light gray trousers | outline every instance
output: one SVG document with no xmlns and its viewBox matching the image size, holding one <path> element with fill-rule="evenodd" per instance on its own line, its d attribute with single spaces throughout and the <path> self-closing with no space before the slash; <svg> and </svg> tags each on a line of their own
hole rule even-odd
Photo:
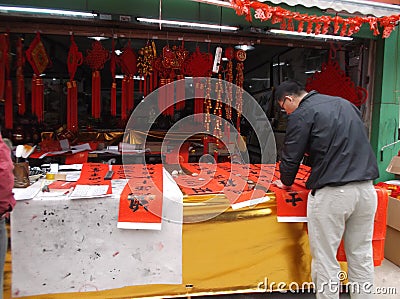
<svg viewBox="0 0 400 299">
<path fill-rule="evenodd" d="M 317 190 L 313 196 L 310 191 L 308 198 L 307 211 L 309 240 L 312 259 L 311 274 L 316 290 L 316 299 L 339 299 L 340 282 L 348 275 L 350 284 L 351 299 L 373 299 L 373 287 L 374 269 L 372 251 L 372 240 L 374 220 L 377 204 L 377 194 L 371 181 L 349 183 L 343 186 L 331 187 L 325 187 Z M 337 250 L 343 237 L 348 265 L 348 274 L 341 272 L 340 266 L 336 258 Z"/>
</svg>

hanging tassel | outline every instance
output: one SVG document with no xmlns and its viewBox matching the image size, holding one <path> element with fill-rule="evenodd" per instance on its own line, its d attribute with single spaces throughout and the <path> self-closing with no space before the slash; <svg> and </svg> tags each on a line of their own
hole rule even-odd
<svg viewBox="0 0 400 299">
<path fill-rule="evenodd" d="M 96 82 L 97 86 L 97 112 L 96 114 L 97 118 L 100 118 L 101 114 L 101 80 L 100 73 L 98 70 L 98 74 Z"/>
<path fill-rule="evenodd" d="M 204 123 L 203 122 L 203 115 L 202 115 L 204 111 L 204 90 L 202 87 L 201 79 L 199 77 L 195 77 L 193 78 L 194 82 L 195 94 L 194 111 L 195 115 L 194 117 L 196 122 Z"/>
<path fill-rule="evenodd" d="M 149 92 L 150 94 L 153 90 L 153 83 L 154 79 L 153 78 L 153 74 L 150 74 L 149 83 Z"/>
<path fill-rule="evenodd" d="M 115 117 L 116 115 L 116 83 L 115 79 L 116 71 L 116 64 L 117 56 L 115 52 L 115 40 L 113 37 L 112 42 L 112 46 L 110 64 L 110 69 L 112 78 L 111 95 L 111 106 L 110 108 L 111 112 L 111 116 Z"/>
<path fill-rule="evenodd" d="M 126 120 L 127 118 L 127 81 L 127 76 L 125 75 L 122 81 L 121 101 L 121 118 L 122 120 Z"/>
<path fill-rule="evenodd" d="M 36 94 L 37 96 L 36 87 L 37 89 L 36 80 L 36 75 L 33 75 L 32 81 L 31 94 L 31 113 L 34 115 L 36 115 Z"/>
<path fill-rule="evenodd" d="M 77 86 L 76 81 L 72 81 L 72 92 L 71 101 L 72 105 L 71 121 L 71 129 L 74 133 L 75 132 L 78 130 L 78 90 Z"/>
<path fill-rule="evenodd" d="M 127 109 L 129 113 L 133 110 L 134 104 L 134 82 L 133 75 L 130 75 L 128 80 L 127 83 L 128 92 L 127 105 Z"/>
<path fill-rule="evenodd" d="M 72 85 L 71 81 L 69 81 L 66 83 L 67 87 L 67 129 L 70 130 L 71 130 L 72 124 Z"/>
<path fill-rule="evenodd" d="M 164 78 L 160 79 L 160 86 L 158 90 L 158 103 L 159 111 L 164 115 L 166 115 L 166 110 L 165 112 L 166 106 L 166 87 L 164 87 L 166 83 L 166 79 L 162 79 Z"/>
<path fill-rule="evenodd" d="M 171 80 L 173 79 L 167 79 L 167 91 L 166 102 L 168 109 L 167 107 L 166 115 L 171 116 L 171 118 L 174 114 L 174 101 L 175 97 L 174 86 L 174 82 Z"/>
<path fill-rule="evenodd" d="M 36 80 L 36 86 L 35 91 L 36 89 L 35 104 L 35 109 L 36 109 L 35 113 L 37 116 L 39 124 L 40 123 L 42 123 L 44 119 L 44 110 L 43 112 L 44 104 L 43 106 L 44 98 L 44 89 L 43 80 L 39 78 L 37 79 Z"/>
<path fill-rule="evenodd" d="M 101 96 L 100 91 L 101 93 L 101 81 L 100 72 L 98 71 L 94 71 L 92 75 L 92 114 L 93 118 L 97 119 L 100 118 L 101 110 Z"/>
<path fill-rule="evenodd" d="M 185 106 L 185 80 L 183 75 L 178 75 L 176 83 L 176 109 L 179 110 L 183 110 Z"/>
<path fill-rule="evenodd" d="M 117 88 L 117 84 L 115 81 L 112 83 L 111 92 L 111 116 L 115 117 L 116 115 L 116 100 Z"/>
<path fill-rule="evenodd" d="M 144 75 L 143 88 L 143 96 L 146 97 L 147 95 L 147 82 L 148 84 L 147 80 L 148 82 L 147 77 L 147 75 Z"/>
<path fill-rule="evenodd" d="M 158 87 L 158 83 L 157 85 L 158 81 L 158 73 L 155 69 L 153 72 L 153 90 L 157 89 Z"/>
<path fill-rule="evenodd" d="M 67 82 L 67 128 L 71 131 L 73 132 L 77 131 L 78 126 L 78 122 L 77 107 L 78 106 L 77 99 L 78 94 L 77 96 L 78 91 L 77 88 L 76 81 L 71 81 Z"/>
<path fill-rule="evenodd" d="M 11 80 L 7 80 L 6 82 L 5 99 L 5 128 L 8 129 L 12 129 L 13 127 L 13 107 L 12 88 L 12 82 Z"/>
<path fill-rule="evenodd" d="M 24 115 L 26 110 L 25 95 L 24 79 L 23 75 L 21 78 L 20 75 L 17 79 L 17 96 L 18 110 L 18 114 L 20 115 Z"/>
<path fill-rule="evenodd" d="M 143 87 L 144 81 L 140 79 L 139 84 L 139 93 L 142 94 L 143 94 Z M 143 77 L 141 76 L 139 75 L 139 77 Z"/>
<path fill-rule="evenodd" d="M 92 73 L 92 110 L 92 117 L 95 118 L 96 112 L 96 71 L 95 71 L 93 72 Z"/>
<path fill-rule="evenodd" d="M 8 52 L 7 48 L 7 41 L 6 34 L 1 34 L 3 35 L 0 35 L 0 82 L 0 101 L 2 101 L 5 99 L 6 79 L 6 68 Z"/>
</svg>

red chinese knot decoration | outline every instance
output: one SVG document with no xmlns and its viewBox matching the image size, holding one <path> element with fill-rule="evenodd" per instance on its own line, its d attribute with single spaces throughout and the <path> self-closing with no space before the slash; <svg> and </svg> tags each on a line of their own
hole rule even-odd
<svg viewBox="0 0 400 299">
<path fill-rule="evenodd" d="M 92 116 L 97 119 L 100 118 L 101 110 L 101 83 L 100 70 L 103 69 L 105 63 L 110 57 L 109 51 L 105 49 L 102 45 L 100 41 L 95 41 L 92 45 L 92 49 L 87 50 L 87 55 L 85 59 L 85 63 L 92 69 Z"/>
<path fill-rule="evenodd" d="M 333 55 L 333 49 L 331 49 L 328 62 L 321 65 L 321 71 L 316 73 L 311 77 L 307 79 L 306 86 L 307 91 L 315 90 L 321 93 L 333 96 L 338 96 L 348 100 L 358 107 L 365 103 L 368 94 L 366 89 L 359 86 L 355 86 L 354 82 L 352 82 L 350 77 L 346 76 L 345 72 L 341 70 L 339 64 L 332 59 Z"/>
</svg>

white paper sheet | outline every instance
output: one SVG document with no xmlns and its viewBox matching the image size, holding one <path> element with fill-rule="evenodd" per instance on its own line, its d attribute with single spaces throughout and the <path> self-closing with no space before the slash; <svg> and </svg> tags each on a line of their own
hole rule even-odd
<svg viewBox="0 0 400 299">
<path fill-rule="evenodd" d="M 76 185 L 70 196 L 72 198 L 97 198 L 95 197 L 106 195 L 109 187 L 108 185 Z"/>
<path fill-rule="evenodd" d="M 137 230 L 121 230 L 116 227 L 119 199 L 115 197 L 98 199 L 64 200 L 34 200 L 26 204 L 17 204 L 11 216 L 12 244 L 13 251 L 12 274 L 12 297 L 29 296 L 45 294 L 103 290 L 133 285 L 160 284 L 182 284 L 182 195 L 175 183 L 164 176 L 163 222 L 161 231 Z"/>
<path fill-rule="evenodd" d="M 13 191 L 15 200 L 24 200 L 33 199 L 40 191 L 42 186 L 42 182 L 40 181 L 38 181 L 26 188 L 13 188 Z"/>
</svg>

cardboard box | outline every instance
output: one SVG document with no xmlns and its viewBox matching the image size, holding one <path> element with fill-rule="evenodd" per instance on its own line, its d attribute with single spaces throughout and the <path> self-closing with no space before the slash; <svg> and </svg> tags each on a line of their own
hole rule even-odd
<svg viewBox="0 0 400 299">
<path fill-rule="evenodd" d="M 387 172 L 395 174 L 396 179 L 400 178 L 400 156 L 394 156 L 389 164 L 386 169 Z"/>
<path fill-rule="evenodd" d="M 387 223 L 387 227 L 385 245 L 385 258 L 399 266 L 400 266 L 400 200 L 389 196 L 388 205 Z"/>
</svg>

